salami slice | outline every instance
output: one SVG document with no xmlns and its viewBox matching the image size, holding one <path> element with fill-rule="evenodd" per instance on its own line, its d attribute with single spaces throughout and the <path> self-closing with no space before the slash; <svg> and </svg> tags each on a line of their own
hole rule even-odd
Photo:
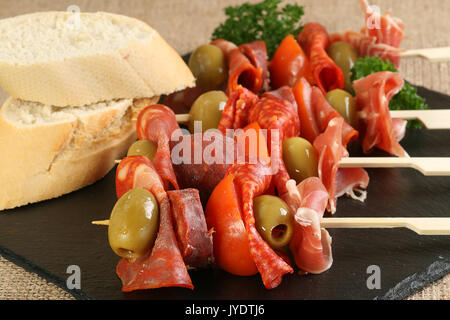
<svg viewBox="0 0 450 320">
<path fill-rule="evenodd" d="M 194 289 L 179 249 L 172 224 L 171 209 L 169 199 L 164 189 L 162 182 L 154 168 L 145 157 L 141 156 L 127 157 L 121 161 L 117 168 L 116 179 L 118 194 L 126 192 L 128 188 L 139 187 L 144 187 L 154 194 L 158 202 L 160 210 L 160 224 L 156 240 L 153 248 L 144 256 L 132 261 L 125 259 L 121 259 L 116 268 L 116 272 L 122 282 L 122 291 L 127 292 L 142 289 L 147 289 L 165 287 L 184 287 Z"/>
<path fill-rule="evenodd" d="M 227 59 L 228 67 L 228 77 L 227 94 L 229 95 L 240 85 L 255 93 L 259 92 L 263 84 L 263 71 L 260 67 L 256 67 L 242 51 L 232 43 L 223 39 L 218 39 L 211 42 L 211 44 L 215 45 L 222 49 Z"/>
<path fill-rule="evenodd" d="M 286 193 L 285 186 L 289 178 L 287 171 L 282 158 L 282 140 L 299 135 L 300 131 L 300 121 L 297 113 L 293 106 L 289 101 L 275 97 L 272 93 L 264 93 L 262 97 L 249 111 L 249 122 L 257 122 L 261 128 L 267 130 L 267 142 L 271 160 L 272 167 L 275 171 L 274 181 L 279 193 Z"/>
<path fill-rule="evenodd" d="M 344 119 L 336 117 L 330 120 L 325 131 L 314 140 L 313 145 L 316 150 L 319 157 L 318 167 L 319 177 L 326 188 L 330 197 L 327 210 L 333 213 L 336 211 L 336 205 L 337 197 L 346 194 L 357 200 L 364 201 L 366 197 L 366 192 L 358 188 L 365 189 L 369 182 L 369 177 L 366 171 L 361 168 L 339 168 L 339 162 L 342 157 L 348 157 L 349 155 L 342 143 L 342 133 Z M 360 195 L 355 194 L 356 190 Z"/>
<path fill-rule="evenodd" d="M 160 204 L 160 224 L 157 237 L 153 248 L 146 256 L 139 258 L 134 261 L 129 261 L 125 259 L 121 259 L 116 268 L 116 272 L 118 276 L 122 281 L 122 292 L 128 292 L 143 289 L 148 289 L 164 287 L 185 287 L 193 290 L 193 286 L 182 257 L 178 248 L 174 231 L 172 226 L 169 199 L 166 197 Z"/>
<path fill-rule="evenodd" d="M 281 86 L 281 87 L 275 90 L 265 92 L 264 95 L 267 96 L 271 96 L 275 97 L 279 99 L 288 101 L 292 106 L 297 113 L 298 108 L 293 91 L 290 86 Z"/>
<path fill-rule="evenodd" d="M 222 113 L 218 128 L 225 135 L 227 129 L 237 129 L 242 128 L 249 123 L 248 120 L 248 111 L 258 100 L 258 96 L 242 86 L 237 86 L 235 90 L 228 96 L 227 102 Z"/>
<path fill-rule="evenodd" d="M 266 91 L 270 89 L 269 83 L 270 81 L 268 64 L 268 57 L 266 45 L 264 41 L 258 40 L 259 41 L 254 41 L 246 44 L 240 45 L 239 48 L 255 67 L 262 70 L 262 88 L 261 86 L 262 91 Z"/>
<path fill-rule="evenodd" d="M 281 283 L 283 275 L 289 273 L 293 273 L 292 267 L 273 251 L 267 243 L 262 239 L 255 226 L 255 220 L 253 210 L 253 199 L 264 192 L 270 187 L 271 179 L 271 169 L 264 163 L 258 162 L 255 164 L 236 164 L 229 168 L 228 173 L 233 174 L 235 178 L 234 181 L 237 190 L 239 190 L 242 201 L 242 205 L 243 219 L 248 236 L 250 252 L 252 256 L 266 288 L 271 289 L 276 287 Z"/>
<path fill-rule="evenodd" d="M 343 73 L 341 70 L 327 54 L 326 49 L 329 44 L 329 38 L 326 29 L 321 25 L 317 23 L 307 23 L 297 37 L 298 42 L 309 58 L 311 68 L 316 85 L 325 93 L 336 88 L 343 89 L 344 85 L 344 78 Z"/>
<path fill-rule="evenodd" d="M 175 232 L 177 236 L 179 247 L 185 263 L 188 267 L 195 268 L 200 268 L 208 266 L 213 260 L 213 250 L 212 233 L 208 231 L 203 209 L 200 200 L 198 190 L 190 188 L 191 189 L 176 190 L 167 192 L 171 205 L 173 219 L 175 223 Z"/>
<path fill-rule="evenodd" d="M 139 139 L 147 139 L 156 143 L 157 145 L 157 150 L 154 158 L 153 163 L 158 173 L 164 181 L 166 189 L 170 189 L 170 183 L 175 189 L 179 189 L 179 186 L 172 165 L 169 142 L 171 137 L 177 130 L 181 132 L 174 113 L 171 109 L 164 105 L 156 104 L 144 108 L 139 114 L 136 126 Z"/>
</svg>

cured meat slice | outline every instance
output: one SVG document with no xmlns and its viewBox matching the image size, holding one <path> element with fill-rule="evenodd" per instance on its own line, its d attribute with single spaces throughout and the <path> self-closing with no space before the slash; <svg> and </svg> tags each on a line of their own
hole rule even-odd
<svg viewBox="0 0 450 320">
<path fill-rule="evenodd" d="M 374 57 L 378 57 L 385 61 L 385 60 L 389 60 L 394 66 L 398 68 L 400 64 L 402 50 L 387 44 L 381 43 L 377 43 L 376 38 L 372 36 L 353 31 L 347 31 L 347 32 L 340 34 L 337 33 L 330 35 L 330 43 L 339 41 L 343 41 L 348 43 L 352 45 L 358 52 L 359 56 L 363 57 L 367 56 Z"/>
<path fill-rule="evenodd" d="M 376 147 L 399 157 L 408 156 L 406 152 L 398 142 L 398 138 L 401 138 L 404 134 L 404 122 L 392 121 L 389 110 L 389 100 L 402 89 L 404 82 L 399 73 L 386 71 L 371 74 L 364 78 L 354 81 L 354 88 L 356 95 L 356 102 L 359 118 L 363 125 L 361 130 L 362 142 L 362 146 L 364 153 L 369 153 Z"/>
<path fill-rule="evenodd" d="M 170 183 L 175 189 L 179 189 L 179 186 L 172 165 L 169 142 L 173 134 L 181 134 L 181 131 L 177 122 L 173 111 L 165 105 L 156 104 L 144 108 L 139 114 L 136 125 L 137 132 L 139 139 L 146 139 L 155 142 L 157 145 L 157 150 L 154 158 L 153 163 L 158 173 L 163 180 L 166 190 L 170 188 Z"/>
<path fill-rule="evenodd" d="M 213 249 L 212 234 L 208 231 L 203 209 L 201 204 L 198 190 L 190 188 L 191 189 L 176 190 L 167 192 L 171 204 L 173 219 L 175 222 L 175 232 L 177 236 L 179 247 L 185 263 L 188 267 L 195 268 L 200 268 L 208 266 L 213 260 Z"/>
<path fill-rule="evenodd" d="M 239 85 L 228 97 L 228 99 L 223 111 L 218 127 L 218 130 L 224 134 L 226 134 L 226 129 L 236 129 L 243 128 L 248 122 L 248 110 L 259 100 L 258 96 L 242 86 Z"/>
<path fill-rule="evenodd" d="M 344 77 L 342 71 L 326 53 L 326 49 L 329 44 L 329 37 L 325 28 L 321 25 L 317 23 L 307 23 L 297 37 L 298 42 L 309 58 L 311 68 L 316 85 L 325 93 L 336 88 L 343 89 L 344 85 Z"/>
<path fill-rule="evenodd" d="M 319 156 L 318 169 L 319 177 L 326 188 L 329 195 L 327 210 L 333 213 L 336 211 L 336 205 L 337 197 L 346 194 L 357 200 L 364 201 L 366 197 L 366 192 L 357 187 L 365 189 L 369 182 L 369 177 L 366 171 L 361 168 L 339 168 L 339 162 L 342 157 L 348 157 L 348 152 L 342 144 L 343 118 L 333 118 L 329 122 L 325 131 L 314 140 L 313 145 Z M 356 190 L 360 195 L 355 194 Z"/>
<path fill-rule="evenodd" d="M 272 168 L 274 175 L 274 181 L 279 193 L 285 193 L 286 182 L 290 179 L 282 158 L 282 141 L 288 138 L 298 136 L 300 132 L 300 121 L 297 112 L 291 103 L 287 100 L 278 98 L 271 93 L 265 93 L 257 103 L 250 108 L 248 115 L 249 122 L 257 122 L 261 128 L 267 130 L 267 143 L 271 159 Z"/>
<path fill-rule="evenodd" d="M 269 74 L 268 63 L 268 57 L 266 45 L 264 41 L 258 40 L 259 41 L 254 41 L 246 44 L 240 45 L 239 48 L 255 67 L 262 70 L 262 85 L 261 90 L 265 91 L 269 90 L 270 86 L 269 85 L 270 79 Z"/>
<path fill-rule="evenodd" d="M 350 142 L 355 140 L 359 134 L 355 129 L 346 122 L 343 118 L 328 102 L 320 89 L 314 86 L 310 86 L 306 79 L 301 78 L 294 87 L 294 93 L 298 107 L 298 113 L 301 125 L 301 136 L 312 143 L 318 135 L 326 129 L 330 120 L 334 118 L 340 118 L 343 120 L 342 141 L 344 148 Z"/>
<path fill-rule="evenodd" d="M 154 194 L 159 204 L 160 218 L 160 223 L 158 233 L 153 248 L 144 256 L 133 261 L 121 258 L 116 268 L 116 272 L 122 283 L 122 291 L 127 292 L 142 289 L 147 289 L 165 287 L 184 287 L 194 289 L 180 252 L 172 225 L 171 210 L 169 199 L 165 191 L 161 180 L 152 164 L 144 156 L 131 156 L 122 160 L 118 166 L 116 176 L 120 184 L 125 185 L 120 188 L 121 192 L 127 192 L 126 188 L 140 187 L 144 187 Z"/>
<path fill-rule="evenodd" d="M 239 48 L 229 41 L 222 39 L 218 39 L 211 42 L 211 44 L 215 45 L 222 49 L 227 59 L 228 67 L 228 77 L 227 94 L 230 95 L 240 84 L 255 93 L 259 92 L 263 84 L 263 70 L 260 68 L 253 65 L 249 59 Z"/>
<path fill-rule="evenodd" d="M 288 101 L 291 104 L 295 111 L 299 110 L 298 109 L 298 108 L 293 91 L 289 86 L 283 86 L 275 90 L 269 91 L 264 93 L 265 96 L 272 96 L 276 98 Z"/>
<path fill-rule="evenodd" d="M 326 129 L 331 119 L 338 118 L 342 119 L 343 123 L 342 132 L 342 144 L 346 147 L 348 143 L 354 141 L 358 137 L 359 133 L 353 127 L 349 125 L 339 113 L 330 105 L 321 91 L 317 87 L 313 87 L 311 91 L 311 103 L 315 112 L 315 118 L 317 122 L 320 132 L 324 132 Z"/>
<path fill-rule="evenodd" d="M 180 188 L 194 188 L 199 190 L 201 200 L 205 205 L 214 188 L 224 177 L 229 166 L 233 164 L 234 160 L 238 158 L 238 149 L 234 142 L 233 138 L 224 136 L 219 132 L 210 131 L 203 133 L 198 133 L 180 136 L 180 140 L 176 141 L 171 141 L 171 150 L 174 169 Z"/>
<path fill-rule="evenodd" d="M 273 251 L 267 243 L 262 239 L 255 226 L 255 221 L 253 209 L 253 198 L 263 193 L 270 187 L 271 179 L 271 169 L 264 163 L 258 162 L 255 164 L 234 164 L 227 172 L 235 176 L 234 182 L 242 200 L 242 210 L 245 227 L 248 234 L 249 246 L 250 251 L 264 284 L 267 289 L 271 289 L 276 287 L 281 283 L 283 275 L 290 273 L 294 273 L 292 267 Z"/>
<path fill-rule="evenodd" d="M 116 179 L 115 181 L 117 198 L 119 198 L 125 193 L 133 188 L 142 187 L 152 192 L 158 201 L 162 201 L 165 196 L 165 189 L 160 187 L 164 185 L 155 168 L 149 159 L 144 156 L 128 156 L 122 159 L 116 170 Z"/>
<path fill-rule="evenodd" d="M 391 16 L 390 12 L 386 12 L 385 16 L 381 16 L 379 10 L 374 10 L 374 8 L 370 6 L 367 0 L 359 0 L 362 9 L 365 14 L 365 25 L 362 32 L 375 38 L 377 43 L 381 43 L 397 48 L 399 47 L 403 37 L 404 23 L 398 18 Z"/>
<path fill-rule="evenodd" d="M 292 239 L 289 245 L 296 264 L 302 271 L 316 274 L 321 273 L 329 269 L 333 263 L 331 245 L 331 238 L 327 231 L 320 226 L 320 221 L 323 216 L 325 210 L 328 202 L 329 196 L 326 189 L 319 178 L 315 177 L 311 177 L 304 180 L 297 186 L 295 180 L 289 180 L 287 184 L 288 193 L 284 198 L 292 211 L 296 222 Z"/>
</svg>

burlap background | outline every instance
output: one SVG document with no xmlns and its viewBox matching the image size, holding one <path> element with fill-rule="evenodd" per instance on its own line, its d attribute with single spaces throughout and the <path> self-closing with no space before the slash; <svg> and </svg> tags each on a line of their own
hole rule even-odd
<svg viewBox="0 0 450 320">
<path fill-rule="evenodd" d="M 181 54 L 189 53 L 199 45 L 207 42 L 213 30 L 225 17 L 223 10 L 226 6 L 244 2 L 240 0 L 113 0 L 0 0 L 0 18 L 38 11 L 65 10 L 71 5 L 78 5 L 82 11 L 104 11 L 127 15 L 144 20 L 160 32 L 165 39 Z M 404 21 L 406 28 L 402 48 L 414 48 L 450 46 L 450 0 L 370 0 L 371 4 L 380 5 L 382 12 L 389 10 Z M 0 256 L 0 299 L 71 299 L 70 295 L 34 274 L 28 272 Z M 295 2 L 304 6 L 305 10 L 304 22 L 315 21 L 322 23 L 331 32 L 353 29 L 359 30 L 363 23 L 362 16 L 357 0 L 288 0 L 283 3 Z M 420 58 L 403 59 L 400 71 L 408 81 L 438 91 L 450 94 L 450 62 L 433 64 Z M 450 276 L 447 276 L 413 296 L 409 299 L 450 299 Z M 0 91 L 0 102 L 7 96 Z M 254 3 L 260 0 L 249 0 Z"/>
</svg>

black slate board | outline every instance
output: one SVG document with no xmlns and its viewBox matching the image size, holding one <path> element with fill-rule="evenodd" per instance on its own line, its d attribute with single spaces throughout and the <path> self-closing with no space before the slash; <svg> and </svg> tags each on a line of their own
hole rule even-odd
<svg viewBox="0 0 450 320">
<path fill-rule="evenodd" d="M 121 283 L 114 273 L 118 258 L 108 246 L 106 227 L 92 225 L 90 221 L 107 219 L 115 202 L 114 179 L 115 169 L 102 180 L 88 187 L 57 199 L 2 212 L 0 216 L 0 255 L 46 278 L 64 289 L 67 276 L 66 270 L 69 265 L 78 265 L 81 269 L 81 291 L 71 291 L 76 298 L 114 299 L 372 299 L 402 299 L 450 272 L 450 236 L 419 236 L 406 229 L 329 229 L 333 242 L 334 264 L 330 270 L 320 275 L 300 276 L 296 274 L 285 276 L 281 286 L 272 290 L 265 290 L 259 276 L 247 277 L 237 277 L 216 269 L 189 272 L 196 290 L 165 288 L 135 292 L 125 294 L 121 292 Z M 370 181 L 367 201 L 363 203 L 345 198 L 339 198 L 336 216 L 403 217 L 450 216 L 450 177 L 426 177 L 411 169 L 369 169 Z M 402 144 L 411 156 L 450 156 L 450 130 L 423 130 L 408 130 Z M 450 97 L 419 87 L 419 93 L 426 98 L 431 108 L 450 108 Z M 371 265 L 378 265 L 381 271 L 381 289 L 368 289 L 366 283 L 368 277 L 367 268 Z"/>
</svg>

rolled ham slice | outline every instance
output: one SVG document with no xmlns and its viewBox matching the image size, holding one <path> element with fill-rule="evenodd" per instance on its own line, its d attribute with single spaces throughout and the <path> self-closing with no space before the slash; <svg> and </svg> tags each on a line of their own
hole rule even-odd
<svg viewBox="0 0 450 320">
<path fill-rule="evenodd" d="M 344 119 L 336 117 L 330 120 L 325 131 L 314 140 L 313 145 L 319 156 L 318 169 L 319 177 L 326 188 L 329 195 L 327 210 L 333 214 L 336 210 L 336 203 L 338 197 L 345 194 L 360 201 L 364 201 L 366 197 L 366 191 L 361 190 L 367 188 L 369 181 L 369 177 L 366 171 L 361 168 L 339 168 L 339 162 L 341 158 L 349 156 L 348 152 L 342 142 Z"/>
<path fill-rule="evenodd" d="M 376 43 L 381 43 L 398 49 L 403 38 L 404 24 L 401 19 L 391 16 L 390 12 L 387 12 L 382 16 L 379 11 L 375 10 L 369 4 L 367 0 L 358 0 L 365 15 L 365 25 L 362 31 L 362 33 L 366 34 L 376 39 Z"/>
<path fill-rule="evenodd" d="M 283 197 L 293 213 L 296 222 L 293 236 L 290 242 L 289 246 L 294 258 L 296 265 L 304 272 L 316 274 L 322 273 L 330 268 L 333 262 L 331 246 L 331 238 L 327 231 L 319 225 L 325 211 L 329 198 L 329 194 L 319 178 L 315 177 L 309 177 L 296 186 L 295 180 L 288 180 L 287 185 L 288 193 Z"/>
<path fill-rule="evenodd" d="M 312 143 L 320 133 L 324 132 L 327 127 L 329 122 L 334 118 L 339 118 L 343 120 L 342 143 L 345 148 L 349 142 L 355 141 L 359 134 L 353 127 L 349 125 L 339 113 L 329 104 L 321 90 L 315 86 L 311 86 L 306 79 L 301 78 L 294 88 L 294 93 L 298 107 L 298 113 L 301 125 L 301 131 L 300 135 Z"/>
<path fill-rule="evenodd" d="M 378 42 L 375 37 L 357 32 L 353 31 L 348 31 L 344 33 L 335 33 L 330 35 L 330 43 L 341 41 L 346 42 L 352 45 L 358 52 L 359 56 L 363 57 L 367 56 L 374 57 L 378 57 L 384 61 L 388 60 L 397 68 L 399 67 L 401 59 L 401 54 L 403 50 L 384 43 Z"/>
<path fill-rule="evenodd" d="M 406 121 L 401 119 L 393 121 L 390 115 L 389 108 L 389 100 L 402 89 L 404 82 L 399 73 L 384 71 L 371 74 L 364 78 L 354 81 L 354 88 L 356 95 L 356 102 L 359 118 L 362 123 L 362 128 L 361 132 L 362 140 L 362 145 L 364 153 L 369 153 L 375 148 L 381 149 L 393 155 L 401 157 L 408 156 L 406 152 L 401 146 L 398 141 L 404 136 L 405 132 Z"/>
</svg>

